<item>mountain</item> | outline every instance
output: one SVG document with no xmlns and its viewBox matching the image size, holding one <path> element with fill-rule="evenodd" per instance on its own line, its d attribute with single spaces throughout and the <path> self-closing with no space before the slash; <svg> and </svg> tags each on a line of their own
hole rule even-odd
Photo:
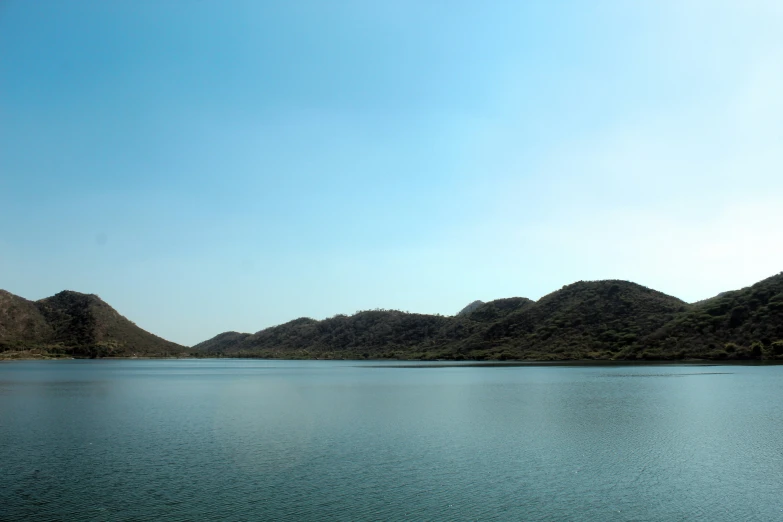
<svg viewBox="0 0 783 522">
<path fill-rule="evenodd" d="M 308 318 L 302 318 L 249 335 L 230 332 L 194 346 L 194 351 L 203 351 L 209 353 L 231 353 L 251 355 L 259 354 L 265 357 L 330 358 L 395 357 L 428 349 L 456 338 L 456 334 L 449 332 L 447 327 L 453 324 L 454 320 L 443 316 L 407 313 L 393 310 L 362 311 L 352 316 L 339 315 L 320 321 Z"/>
<path fill-rule="evenodd" d="M 120 314 L 96 295 L 65 291 L 48 298 L 33 302 L 0 289 L 0 351 L 7 356 L 12 352 L 35 352 L 44 354 L 92 357 L 119 356 L 155 356 L 180 354 L 190 352 L 187 348 L 165 340 L 140 328 Z"/>
<path fill-rule="evenodd" d="M 695 303 L 685 313 L 679 314 L 673 319 L 644 338 L 641 344 L 646 347 L 648 358 L 676 358 L 684 355 L 714 359 L 744 359 L 762 356 L 768 358 L 783 355 L 783 272 L 741 290 L 724 292 L 710 299 Z"/>
<path fill-rule="evenodd" d="M 467 313 L 462 315 L 470 320 L 484 323 L 493 322 L 504 318 L 511 314 L 522 310 L 535 303 L 535 302 L 529 299 L 520 297 L 513 297 L 509 298 L 498 299 L 487 303 L 483 303 L 479 306 L 474 308 Z"/>
<path fill-rule="evenodd" d="M 33 302 L 0 289 L 0 358 L 16 354 L 70 355 L 87 357 L 188 355 L 213 357 L 320 358 L 360 359 L 547 360 L 598 359 L 604 360 L 739 359 L 783 359 L 783 272 L 746 288 L 726 292 L 692 304 L 635 283 L 620 280 L 582 281 L 570 284 L 535 301 L 518 296 L 486 302 L 474 301 L 453 317 L 377 309 L 320 320 L 301 318 L 252 333 L 226 332 L 188 349 L 167 341 L 137 327 L 95 295 L 67 291 Z"/>
<path fill-rule="evenodd" d="M 606 281 L 577 282 L 543 297 L 535 303 L 531 302 L 514 312 L 491 323 L 489 327 L 467 341 L 465 348 L 474 355 L 480 349 L 485 351 L 486 355 L 495 358 L 499 353 L 501 358 L 564 358 L 571 359 L 594 358 L 613 358 L 635 344 L 640 338 L 665 324 L 687 308 L 688 304 L 676 298 L 630 282 L 610 280 Z"/>
<path fill-rule="evenodd" d="M 616 360 L 702 358 L 710 359 L 783 358 L 783 277 L 782 273 L 746 289 L 724 292 L 713 298 L 693 304 L 631 282 L 616 280 L 576 282 L 535 301 L 520 297 L 501 299 L 485 303 L 476 300 L 453 317 L 408 313 L 392 310 L 363 311 L 351 316 L 340 315 L 320 321 L 302 318 L 251 334 L 225 333 L 193 347 L 209 355 L 287 358 L 372 358 L 486 360 L 526 359 L 531 360 L 611 359 Z"/>
<path fill-rule="evenodd" d="M 457 316 L 463 316 L 468 314 L 485 304 L 482 300 L 476 300 L 470 303 L 457 313 Z"/>
<path fill-rule="evenodd" d="M 213 338 L 203 342 L 193 347 L 193 350 L 206 354 L 218 354 L 224 352 L 228 352 L 237 351 L 237 348 L 246 338 L 251 336 L 251 334 L 231 331 L 220 334 Z"/>
<path fill-rule="evenodd" d="M 38 340 L 52 338 L 53 330 L 35 303 L 0 289 L 0 343 L 20 342 L 18 343 L 33 342 Z"/>
</svg>

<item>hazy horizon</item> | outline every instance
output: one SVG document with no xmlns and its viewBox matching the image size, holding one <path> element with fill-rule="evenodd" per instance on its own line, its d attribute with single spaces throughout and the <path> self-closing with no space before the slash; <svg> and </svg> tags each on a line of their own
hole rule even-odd
<svg viewBox="0 0 783 522">
<path fill-rule="evenodd" d="M 323 318 L 364 309 L 385 308 L 452 315 L 472 301 L 517 296 L 535 299 L 578 280 L 625 279 L 692 302 L 749 285 L 782 271 L 783 189 L 783 68 L 783 5 L 772 1 L 731 2 L 665 1 L 637 5 L 619 1 L 452 3 L 290 2 L 72 2 L 7 0 L 0 9 L 0 287 L 33 301 L 67 289 L 98 295 L 145 330 L 188 346 L 229 330 L 252 332 L 302 316 Z"/>
</svg>

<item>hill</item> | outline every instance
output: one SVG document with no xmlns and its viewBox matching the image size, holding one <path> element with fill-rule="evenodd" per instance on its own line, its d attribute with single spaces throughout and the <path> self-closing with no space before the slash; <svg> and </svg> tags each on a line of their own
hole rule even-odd
<svg viewBox="0 0 783 522">
<path fill-rule="evenodd" d="M 180 354 L 189 351 L 185 347 L 172 343 L 143 330 L 120 314 L 96 295 L 65 291 L 48 298 L 33 302 L 4 291 L 0 291 L 0 351 L 7 357 L 14 352 L 33 352 L 45 355 L 60 356 L 65 355 L 85 357 L 126 356 L 156 356 Z"/>
<path fill-rule="evenodd" d="M 40 339 L 52 338 L 53 330 L 35 303 L 0 289 L 0 346 L 4 343 L 19 343 L 34 342 Z"/>
<path fill-rule="evenodd" d="M 281 358 L 451 358 L 456 356 L 455 348 L 458 343 L 478 333 L 497 320 L 533 302 L 523 298 L 507 298 L 480 304 L 471 311 L 452 317 L 410 313 L 393 310 L 378 310 L 362 311 L 350 316 L 340 314 L 321 321 L 308 318 L 301 318 L 251 334 L 226 333 L 194 346 L 192 350 L 214 355 L 219 354 Z"/>
<path fill-rule="evenodd" d="M 238 346 L 252 334 L 230 331 L 232 332 L 225 332 L 216 336 L 193 347 L 193 350 L 202 353 L 206 355 L 233 352 L 238 351 Z"/>
<path fill-rule="evenodd" d="M 621 281 L 576 282 L 536 301 L 517 297 L 470 305 L 456 316 L 447 317 L 382 310 L 361 312 L 351 316 L 339 315 L 326 320 L 300 319 L 239 338 L 239 334 L 224 334 L 193 348 L 216 353 L 270 357 L 369 358 L 536 359 L 613 358 L 637 355 L 631 347 L 687 309 L 688 305 L 681 300 L 633 283 Z"/>
<path fill-rule="evenodd" d="M 0 357 L 18 354 L 70 355 L 87 357 L 176 355 L 283 358 L 510 360 L 638 359 L 663 360 L 689 358 L 712 359 L 783 359 L 783 272 L 744 289 L 723 292 L 714 297 L 693 304 L 631 282 L 616 280 L 576 282 L 534 301 L 520 296 L 486 302 L 474 301 L 453 317 L 377 309 L 323 319 L 301 318 L 252 333 L 226 332 L 188 349 L 144 331 L 94 295 L 68 291 L 34 302 L 0 290 Z"/>
<path fill-rule="evenodd" d="M 678 315 L 643 339 L 641 345 L 646 349 L 645 358 L 674 358 L 686 356 L 714 359 L 744 359 L 761 357 L 774 358 L 783 355 L 783 272 L 741 290 L 724 292 L 715 297 L 695 303 L 684 313 Z"/>
<path fill-rule="evenodd" d="M 504 315 L 488 315 L 485 309 L 477 309 L 468 317 L 475 321 L 484 321 L 486 325 L 460 343 L 454 354 L 465 358 L 518 359 L 539 359 L 544 360 L 624 357 L 639 339 L 660 327 L 688 308 L 687 304 L 676 298 L 633 283 L 622 281 L 577 282 L 543 297 L 537 302 L 526 300 L 517 302 L 517 306 Z"/>
<path fill-rule="evenodd" d="M 472 303 L 453 317 L 409 313 L 393 310 L 364 311 L 351 316 L 340 315 L 320 321 L 303 318 L 251 334 L 226 333 L 193 347 L 212 355 L 288 358 L 365 358 L 506 360 L 510 359 L 547 360 L 600 359 L 622 360 L 699 358 L 714 359 L 751 358 L 783 358 L 783 273 L 743 290 L 724 292 L 713 298 L 693 304 L 631 282 L 615 280 L 576 282 L 535 301 L 519 297 Z"/>
<path fill-rule="evenodd" d="M 408 313 L 392 310 L 362 311 L 352 316 L 340 315 L 320 321 L 307 318 L 301 318 L 242 337 L 234 332 L 223 334 L 192 348 L 210 353 L 233 353 L 239 355 L 257 355 L 265 357 L 324 358 L 391 358 L 424 351 L 445 343 L 457 335 L 446 328 L 454 321 L 442 316 Z"/>
<path fill-rule="evenodd" d="M 469 314 L 486 303 L 480 300 L 476 300 L 470 303 L 457 313 L 457 316 L 464 316 Z"/>
</svg>

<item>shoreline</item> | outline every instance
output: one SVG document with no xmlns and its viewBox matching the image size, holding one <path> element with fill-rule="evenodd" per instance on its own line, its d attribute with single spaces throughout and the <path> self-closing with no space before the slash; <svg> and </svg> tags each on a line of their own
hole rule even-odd
<svg viewBox="0 0 783 522">
<path fill-rule="evenodd" d="M 578 359 L 544 360 L 537 359 L 495 360 L 410 359 L 392 358 L 365 359 L 281 358 L 249 357 L 232 357 L 220 356 L 216 357 L 170 356 L 166 357 L 158 356 L 75 357 L 71 356 L 57 356 L 38 354 L 21 354 L 17 352 L 7 356 L 0 352 L 0 362 L 27 361 L 120 360 L 226 360 L 295 361 L 338 361 L 348 363 L 398 363 L 394 365 L 383 364 L 382 367 L 408 367 L 412 368 L 433 367 L 512 367 L 535 366 L 566 366 L 570 365 L 589 366 L 654 365 L 783 365 L 783 360 L 765 359 L 710 359 L 696 358 L 672 359 Z"/>
</svg>

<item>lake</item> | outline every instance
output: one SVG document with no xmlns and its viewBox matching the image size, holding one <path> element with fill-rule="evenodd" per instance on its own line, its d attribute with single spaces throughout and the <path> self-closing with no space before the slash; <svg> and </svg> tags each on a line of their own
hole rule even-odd
<svg viewBox="0 0 783 522">
<path fill-rule="evenodd" d="M 78 360 L 0 362 L 0 520 L 43 520 L 597 520 L 783 520 L 783 366 L 719 365 L 487 366 L 329 361 L 207 360 Z"/>
</svg>

